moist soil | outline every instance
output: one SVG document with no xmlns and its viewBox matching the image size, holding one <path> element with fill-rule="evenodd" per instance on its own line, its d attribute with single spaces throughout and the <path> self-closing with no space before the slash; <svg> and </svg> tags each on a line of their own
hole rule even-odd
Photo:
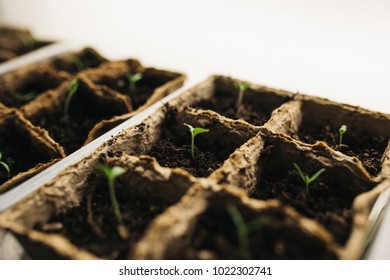
<svg viewBox="0 0 390 280">
<path fill-rule="evenodd" d="M 353 200 L 355 196 L 343 191 L 343 188 L 331 188 L 321 180 L 321 176 L 309 186 L 309 193 L 306 194 L 305 185 L 295 170 L 290 170 L 282 177 L 266 173 L 258 180 L 260 181 L 251 197 L 262 200 L 271 199 L 279 199 L 285 204 L 291 206 L 304 216 L 317 221 L 325 227 L 332 234 L 335 241 L 341 245 L 345 245 L 351 231 L 353 214 L 352 207 Z"/>
<path fill-rule="evenodd" d="M 187 171 L 195 177 L 207 177 L 222 165 L 224 161 L 232 151 L 229 151 L 225 148 L 214 146 L 209 146 L 204 140 L 207 135 L 207 133 L 198 134 L 195 138 L 195 157 L 193 160 L 191 153 L 191 136 L 187 127 L 183 125 L 183 130 L 188 132 L 183 138 L 173 132 L 170 128 L 174 125 L 173 121 L 175 120 L 168 116 L 168 120 L 162 125 L 160 138 L 153 146 L 148 155 L 155 157 L 160 165 L 164 167 L 175 168 L 181 168 Z"/>
<path fill-rule="evenodd" d="M 0 185 L 4 183 L 13 177 L 21 172 L 24 172 L 35 166 L 39 163 L 43 163 L 47 162 L 51 159 L 41 151 L 37 151 L 31 144 L 30 140 L 26 136 L 19 132 L 11 128 L 13 127 L 7 127 L 5 130 L 1 131 L 0 144 L 0 151 L 2 155 L 1 161 L 7 163 L 10 169 L 10 174 L 0 165 Z"/>
<path fill-rule="evenodd" d="M 93 174 L 90 178 L 80 206 L 70 209 L 67 213 L 61 214 L 50 219 L 48 223 L 38 228 L 39 230 L 50 233 L 62 234 L 77 246 L 101 258 L 110 259 L 127 259 L 132 247 L 142 236 L 152 219 L 165 210 L 170 205 L 162 203 L 157 203 L 152 201 L 147 197 L 139 197 L 131 196 L 126 189 L 130 186 L 124 186 L 117 182 L 115 186 L 116 190 L 116 194 L 122 215 L 124 224 L 128 232 L 128 237 L 124 238 L 120 236 L 117 229 L 118 223 L 109 197 L 109 193 L 106 181 L 102 176 Z"/>
<path fill-rule="evenodd" d="M 143 78 L 137 82 L 135 88 L 131 88 L 127 78 L 125 77 L 121 77 L 114 80 L 112 79 L 99 81 L 99 84 L 102 84 L 121 93 L 122 94 L 130 97 L 132 104 L 133 109 L 136 110 L 141 106 L 146 103 L 157 87 L 161 86 L 164 83 L 160 83 L 151 79 Z"/>
<path fill-rule="evenodd" d="M 313 144 L 317 141 L 324 141 L 331 147 L 349 156 L 354 156 L 358 158 L 366 169 L 372 176 L 376 176 L 380 172 L 382 163 L 381 160 L 383 154 L 387 146 L 388 139 L 381 135 L 372 135 L 364 134 L 358 135 L 352 131 L 348 130 L 343 136 L 343 144 L 339 146 L 339 136 L 338 131 L 332 131 L 330 127 L 327 125 L 323 127 L 317 127 L 305 126 L 301 127 L 298 136 L 300 140 L 306 143 Z"/>
<path fill-rule="evenodd" d="M 315 237 L 309 237 L 304 234 L 295 221 L 290 218 L 280 211 L 273 209 L 256 217 L 253 212 L 251 215 L 244 215 L 243 211 L 239 210 L 247 224 L 261 217 L 263 225 L 259 229 L 248 234 L 249 252 L 246 252 L 239 244 L 237 230 L 233 222 L 232 218 L 227 211 L 221 213 L 220 209 L 209 209 L 200 219 L 192 241 L 193 246 L 188 252 L 186 258 L 191 259 L 197 258 L 224 259 L 330 259 L 336 259 L 335 254 L 326 249 L 326 244 Z"/>
<path fill-rule="evenodd" d="M 62 110 L 41 116 L 33 123 L 48 130 L 50 136 L 62 146 L 66 154 L 68 155 L 73 152 L 82 147 L 91 129 L 99 122 L 105 119 L 109 119 L 116 114 L 108 111 L 103 111 L 100 109 L 95 109 L 90 105 L 90 101 L 84 100 L 78 97 L 77 92 L 70 102 L 69 118 L 66 118 Z"/>
<path fill-rule="evenodd" d="M 55 68 L 56 70 L 63 71 L 67 72 L 71 74 L 75 74 L 81 71 L 91 68 L 95 68 L 101 65 L 103 62 L 102 60 L 97 58 L 91 54 L 85 54 L 83 55 L 77 55 L 73 56 L 71 55 L 65 58 L 59 58 L 55 59 L 51 62 L 51 66 Z M 79 60 L 81 63 L 80 65 L 78 62 Z"/>
<path fill-rule="evenodd" d="M 243 99 L 243 103 L 238 111 L 236 108 L 236 99 L 230 94 L 225 93 L 218 91 L 211 98 L 207 100 L 203 100 L 193 107 L 201 109 L 206 109 L 212 110 L 224 116 L 235 120 L 240 119 L 244 120 L 249 123 L 256 126 L 260 126 L 267 122 L 271 115 L 266 113 L 259 110 L 255 110 L 252 105 L 245 102 L 245 95 Z"/>
</svg>

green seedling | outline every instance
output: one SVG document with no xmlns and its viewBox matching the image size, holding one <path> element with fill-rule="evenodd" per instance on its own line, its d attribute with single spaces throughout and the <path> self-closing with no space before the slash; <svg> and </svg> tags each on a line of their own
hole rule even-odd
<svg viewBox="0 0 390 280">
<path fill-rule="evenodd" d="M 18 101 L 22 103 L 30 101 L 36 97 L 37 95 L 37 93 L 35 92 L 31 92 L 24 94 L 19 92 L 15 92 L 13 95 L 14 98 Z"/>
<path fill-rule="evenodd" d="M 4 167 L 3 168 L 7 171 L 8 175 L 10 172 L 10 168 L 8 164 L 3 161 L 2 160 L 2 154 L 0 151 L 0 165 Z"/>
<path fill-rule="evenodd" d="M 311 177 L 308 176 L 303 173 L 301 169 L 298 165 L 299 164 L 293 163 L 294 166 L 298 172 L 302 180 L 305 184 L 306 193 L 309 194 L 309 188 L 310 184 L 316 180 L 316 179 L 327 169 L 323 168 L 319 170 Z"/>
<path fill-rule="evenodd" d="M 133 74 L 129 74 L 127 77 L 129 83 L 130 91 L 133 92 L 135 91 L 136 87 L 136 83 L 143 78 L 143 77 L 142 73 L 137 73 Z"/>
<path fill-rule="evenodd" d="M 42 42 L 42 40 L 37 39 L 31 36 L 28 35 L 24 37 L 23 36 L 22 41 L 23 45 L 29 50 L 32 50 L 38 47 Z"/>
<path fill-rule="evenodd" d="M 250 222 L 246 223 L 238 209 L 234 206 L 230 205 L 227 209 L 229 214 L 231 217 L 234 224 L 236 228 L 236 232 L 238 237 L 238 241 L 243 259 L 251 259 L 249 239 L 249 234 L 253 233 L 261 229 L 267 222 L 266 218 L 261 216 L 256 218 Z"/>
<path fill-rule="evenodd" d="M 193 160 L 195 157 L 195 146 L 194 142 L 195 140 L 195 136 L 199 134 L 209 132 L 209 129 L 200 128 L 198 127 L 194 128 L 194 127 L 186 123 L 183 124 L 188 127 L 191 134 L 191 153 Z"/>
<path fill-rule="evenodd" d="M 127 171 L 126 169 L 118 166 L 115 166 L 111 168 L 104 164 L 99 164 L 95 167 L 99 170 L 104 174 L 107 180 L 109 190 L 109 194 L 116 218 L 119 225 L 123 225 L 123 220 L 122 215 L 120 211 L 119 204 L 116 197 L 115 190 L 115 181 L 117 177 L 123 174 Z"/>
<path fill-rule="evenodd" d="M 78 88 L 78 81 L 79 80 L 75 79 L 74 80 L 73 79 L 69 85 L 69 90 L 68 95 L 65 102 L 64 113 L 64 117 L 67 121 L 69 118 L 69 108 L 71 100 L 75 93 L 77 92 Z"/>
<path fill-rule="evenodd" d="M 339 145 L 341 145 L 342 144 L 343 136 L 347 131 L 347 125 L 342 125 L 339 129 Z"/>
<path fill-rule="evenodd" d="M 238 90 L 239 91 L 237 100 L 236 101 L 236 105 L 237 111 L 238 111 L 242 104 L 243 96 L 245 92 L 251 85 L 250 83 L 244 82 L 242 83 L 236 83 L 234 84 L 235 86 Z"/>
<path fill-rule="evenodd" d="M 76 66 L 77 70 L 80 71 L 86 68 L 85 65 L 85 64 L 79 57 L 75 56 L 70 56 L 69 59 L 72 64 Z"/>
</svg>

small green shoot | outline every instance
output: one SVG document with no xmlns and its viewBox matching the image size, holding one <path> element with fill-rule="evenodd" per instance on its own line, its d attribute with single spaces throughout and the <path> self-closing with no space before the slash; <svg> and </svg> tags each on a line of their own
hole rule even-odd
<svg viewBox="0 0 390 280">
<path fill-rule="evenodd" d="M 309 188 L 310 184 L 316 180 L 316 179 L 327 169 L 323 168 L 319 170 L 311 177 L 308 176 L 303 173 L 301 169 L 298 165 L 299 164 L 293 163 L 294 166 L 298 172 L 302 180 L 305 184 L 306 193 L 309 194 Z"/>
<path fill-rule="evenodd" d="M 229 214 L 231 217 L 236 228 L 236 232 L 238 237 L 238 241 L 243 259 L 251 259 L 249 239 L 249 234 L 253 233 L 261 229 L 267 222 L 266 218 L 261 216 L 256 218 L 250 222 L 246 223 L 238 209 L 234 206 L 230 205 L 227 209 Z"/>
<path fill-rule="evenodd" d="M 143 78 L 143 77 L 142 73 L 137 73 L 133 74 L 129 74 L 127 77 L 129 83 L 130 91 L 133 92 L 135 91 L 136 87 L 136 83 Z"/>
<path fill-rule="evenodd" d="M 200 128 L 198 127 L 194 128 L 194 127 L 186 123 L 183 124 L 188 127 L 191 134 L 191 153 L 193 160 L 195 157 L 195 146 L 194 142 L 195 140 L 195 136 L 199 134 L 209 132 L 209 129 Z"/>
<path fill-rule="evenodd" d="M 29 50 L 32 50 L 38 47 L 42 42 L 42 41 L 31 36 L 28 35 L 23 38 L 22 37 L 22 42 L 25 47 Z"/>
<path fill-rule="evenodd" d="M 3 161 L 2 160 L 2 154 L 0 151 L 0 165 L 4 167 L 3 168 L 7 171 L 8 175 L 10 172 L 10 168 L 8 164 Z"/>
<path fill-rule="evenodd" d="M 74 80 L 73 79 L 69 85 L 69 92 L 65 102 L 64 113 L 64 117 L 67 121 L 69 118 L 69 108 L 71 100 L 75 93 L 77 92 L 78 88 L 78 81 L 79 80 L 75 79 Z"/>
<path fill-rule="evenodd" d="M 116 197 L 115 190 L 115 179 L 119 176 L 123 174 L 127 171 L 126 169 L 119 166 L 115 166 L 111 168 L 104 164 L 99 164 L 95 167 L 99 170 L 104 174 L 107 180 L 109 190 L 109 194 L 116 218 L 119 225 L 123 225 L 123 220 L 122 215 L 120 211 L 119 204 Z"/>
<path fill-rule="evenodd" d="M 339 145 L 341 145 L 342 144 L 343 136 L 347 131 L 347 125 L 342 125 L 339 129 Z"/>
<path fill-rule="evenodd" d="M 22 103 L 24 103 L 30 101 L 36 97 L 37 95 L 37 93 L 35 92 L 31 92 L 24 94 L 19 92 L 15 92 L 13 95 L 14 98 L 18 101 Z"/>
<path fill-rule="evenodd" d="M 251 84 L 246 82 L 238 83 L 238 82 L 233 85 L 239 90 L 237 101 L 236 99 L 236 104 L 237 112 L 241 106 L 243 98 L 243 96 L 245 92 L 251 85 Z"/>
<path fill-rule="evenodd" d="M 69 59 L 72 64 L 76 66 L 77 70 L 80 71 L 86 68 L 85 65 L 85 64 L 79 57 L 72 55 L 74 56 L 70 56 Z"/>
</svg>

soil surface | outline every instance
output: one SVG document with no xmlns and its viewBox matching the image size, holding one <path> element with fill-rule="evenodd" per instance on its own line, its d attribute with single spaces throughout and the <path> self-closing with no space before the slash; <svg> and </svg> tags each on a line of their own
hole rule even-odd
<svg viewBox="0 0 390 280">
<path fill-rule="evenodd" d="M 340 245 L 344 245 L 350 235 L 353 215 L 352 206 L 354 196 L 348 193 L 341 188 L 335 187 L 331 188 L 322 181 L 321 176 L 309 186 L 309 193 L 306 194 L 305 185 L 296 170 L 290 170 L 283 176 L 271 175 L 266 172 L 261 177 L 254 193 L 249 196 L 263 200 L 277 198 L 287 205 L 291 206 L 304 216 L 317 221 L 330 231 L 333 236 L 335 241 Z"/>
<path fill-rule="evenodd" d="M 203 109 L 209 109 L 214 111 L 226 117 L 233 119 L 240 119 L 244 120 L 249 123 L 256 126 L 260 126 L 267 122 L 270 117 L 270 114 L 268 114 L 263 111 L 255 110 L 252 105 L 245 102 L 245 95 L 243 99 L 243 103 L 238 111 L 236 108 L 236 101 L 235 97 L 230 94 L 218 91 L 216 91 L 212 98 L 207 100 L 203 100 L 199 103 L 192 107 Z"/>
<path fill-rule="evenodd" d="M 238 240 L 237 228 L 234 224 L 231 215 L 226 211 L 221 214 L 221 209 L 211 209 L 201 217 L 195 232 L 192 243 L 193 247 L 188 252 L 186 257 L 189 259 L 199 258 L 220 259 L 334 259 L 337 257 L 333 253 L 326 249 L 326 245 L 314 236 L 308 236 L 297 226 L 295 221 L 290 218 L 280 211 L 274 210 L 269 210 L 259 216 L 244 214 L 242 210 L 239 210 L 246 224 L 256 220 L 261 221 L 263 225 L 256 230 L 247 235 L 248 244 L 249 251 L 243 249 Z"/>
<path fill-rule="evenodd" d="M 95 68 L 99 66 L 103 63 L 103 61 L 91 55 L 82 55 L 84 56 L 77 55 L 73 56 L 71 55 L 65 58 L 59 58 L 55 59 L 50 63 L 52 67 L 54 67 L 56 70 L 65 71 L 71 74 L 75 74 L 81 71 L 91 68 Z"/>
<path fill-rule="evenodd" d="M 99 122 L 105 119 L 108 119 L 115 115 L 114 113 L 94 108 L 90 101 L 87 100 L 76 93 L 70 102 L 69 113 L 69 118 L 66 118 L 63 111 L 52 112 L 48 114 L 40 116 L 38 120 L 33 121 L 35 124 L 48 130 L 50 136 L 62 146 L 66 154 L 68 155 L 73 152 L 82 147 L 91 129 Z"/>
<path fill-rule="evenodd" d="M 146 102 L 153 93 L 157 87 L 161 86 L 163 84 L 158 82 L 151 79 L 143 78 L 137 82 L 135 88 L 131 88 L 127 78 L 125 77 L 121 77 L 114 80 L 105 80 L 99 81 L 99 83 L 107 86 L 110 88 L 130 97 L 132 104 L 134 110 L 138 109 L 141 106 L 146 103 Z"/>
<path fill-rule="evenodd" d="M 99 175 L 92 175 L 88 181 L 89 187 L 87 187 L 80 206 L 73 208 L 66 213 L 52 218 L 48 223 L 37 229 L 50 233 L 62 234 L 74 244 L 90 252 L 99 257 L 107 259 L 127 259 L 132 247 L 141 237 L 152 219 L 165 210 L 169 206 L 161 202 L 158 203 L 150 201 L 147 197 L 139 198 L 130 195 L 126 189 L 130 187 L 122 185 L 117 182 L 115 186 L 116 190 L 116 194 L 120 207 L 123 218 L 123 222 L 128 232 L 128 238 L 121 237 L 118 232 L 118 223 L 109 197 L 109 193 L 106 181 Z"/>
<path fill-rule="evenodd" d="M 224 161 L 232 151 L 216 146 L 210 146 L 203 140 L 207 138 L 207 133 L 198 134 L 195 138 L 195 157 L 193 160 L 191 153 L 191 136 L 189 132 L 183 137 L 181 137 L 173 132 L 171 128 L 174 124 L 174 119 L 167 118 L 169 119 L 162 125 L 160 139 L 154 144 L 148 155 L 155 157 L 161 166 L 172 168 L 181 168 L 187 171 L 196 177 L 207 177 L 222 165 Z M 188 127 L 183 125 L 183 131 L 188 131 Z"/>
<path fill-rule="evenodd" d="M 1 162 L 2 161 L 9 165 L 10 171 L 9 175 L 4 166 L 0 166 L 0 185 L 4 183 L 13 177 L 21 172 L 24 172 L 35 166 L 36 164 L 48 162 L 51 159 L 46 155 L 41 152 L 43 151 L 38 151 L 32 146 L 30 141 L 28 137 L 19 132 L 14 130 L 11 126 L 1 131 L 0 144 L 0 151 L 2 154 Z"/>
<path fill-rule="evenodd" d="M 348 130 L 343 136 L 342 145 L 339 145 L 339 135 L 338 131 L 332 131 L 328 125 L 323 127 L 316 127 L 304 126 L 300 128 L 298 136 L 300 140 L 306 143 L 313 144 L 317 141 L 324 141 L 331 147 L 349 156 L 354 156 L 358 158 L 366 169 L 372 176 L 376 176 L 380 172 L 382 163 L 381 160 L 383 154 L 387 146 L 389 139 L 381 135 L 368 135 L 366 134 L 358 135 L 352 131 Z"/>
</svg>

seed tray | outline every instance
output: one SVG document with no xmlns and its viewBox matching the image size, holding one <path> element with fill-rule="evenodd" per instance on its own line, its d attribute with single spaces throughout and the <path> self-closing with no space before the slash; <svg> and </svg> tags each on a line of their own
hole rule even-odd
<svg viewBox="0 0 390 280">
<path fill-rule="evenodd" d="M 229 110 L 217 104 L 216 98 L 227 99 L 233 105 L 238 93 L 234 85 L 238 81 L 229 77 L 213 76 L 201 84 L 185 92 L 154 111 L 138 125 L 128 127 L 107 141 L 94 152 L 65 169 L 38 189 L 0 215 L 0 225 L 18 236 L 31 256 L 38 258 L 59 258 L 82 259 L 88 258 L 173 259 L 353 259 L 360 258 L 367 244 L 368 217 L 377 197 L 389 187 L 389 136 L 390 116 L 319 98 L 253 85 L 244 100 L 242 110 Z M 126 167 L 126 173 L 118 178 L 117 188 L 123 211 L 142 211 L 148 207 L 159 211 L 148 210 L 150 215 L 141 226 L 131 219 L 125 224 L 132 237 L 121 237 L 112 216 L 112 210 L 104 191 L 104 179 L 95 167 L 98 162 Z M 195 161 L 191 159 L 190 135 L 183 123 L 211 130 L 196 137 Z M 326 169 L 307 190 L 293 164 L 297 163 L 308 176 L 322 168 Z M 335 143 L 339 127 L 344 123 L 349 127 L 342 145 Z M 66 229 L 76 215 L 75 223 L 86 229 L 76 234 Z M 105 200 L 106 210 L 93 209 L 93 201 Z M 360 140 L 363 136 L 374 138 L 379 144 L 372 145 Z M 93 246 L 95 242 L 106 249 L 103 254 Z M 139 192 L 148 194 L 139 205 Z M 248 235 L 242 237 L 242 226 L 247 227 Z M 118 239 L 124 246 L 118 245 L 123 251 L 116 249 Z M 325 133 L 312 133 L 325 127 Z M 255 223 L 255 230 L 249 230 L 249 225 Z M 114 242 L 110 239 L 98 239 L 102 236 L 113 238 Z M 307 134 L 318 141 L 313 143 Z M 365 153 L 358 152 L 365 147 Z M 161 191 L 165 186 L 171 189 Z"/>
<path fill-rule="evenodd" d="M 0 102 L 18 111 L 19 114 L 36 126 L 44 130 L 56 143 L 66 155 L 76 151 L 85 144 L 95 138 L 100 126 L 100 121 L 108 120 L 115 116 L 124 116 L 123 120 L 141 111 L 179 87 L 183 85 L 186 76 L 178 73 L 150 68 L 144 68 L 139 61 L 131 59 L 124 61 L 110 62 L 91 48 L 86 48 L 79 51 L 65 53 L 35 64 L 24 67 L 0 76 Z M 132 73 L 143 73 L 144 77 L 137 90 L 142 91 L 143 100 L 135 99 L 137 92 L 130 94 L 124 90 L 129 88 L 127 76 Z M 70 86 L 73 80 L 78 80 L 78 87 L 75 95 L 71 100 L 67 117 L 64 111 L 70 90 Z"/>
</svg>

